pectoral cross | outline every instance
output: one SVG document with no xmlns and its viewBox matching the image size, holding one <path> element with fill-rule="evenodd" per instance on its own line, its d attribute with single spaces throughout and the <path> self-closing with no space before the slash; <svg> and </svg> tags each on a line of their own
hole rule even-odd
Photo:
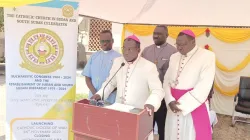
<svg viewBox="0 0 250 140">
<path fill-rule="evenodd" d="M 170 85 L 169 86 L 174 88 L 179 84 L 178 80 L 174 80 L 168 84 Z"/>
</svg>

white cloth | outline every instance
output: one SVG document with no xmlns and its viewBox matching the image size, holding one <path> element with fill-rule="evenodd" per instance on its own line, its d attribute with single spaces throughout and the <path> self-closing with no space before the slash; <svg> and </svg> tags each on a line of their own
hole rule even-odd
<svg viewBox="0 0 250 140">
<path fill-rule="evenodd" d="M 211 126 L 213 126 L 214 127 L 218 122 L 217 116 L 215 112 L 216 111 L 211 110 L 209 111 L 210 117 L 210 122 Z"/>
<path fill-rule="evenodd" d="M 169 67 L 164 78 L 164 82 L 163 87 L 166 93 L 165 100 L 168 107 L 169 108 L 168 104 L 172 101 L 176 101 L 175 100 L 170 92 L 170 87 L 169 83 L 173 83 L 175 81 L 178 72 L 181 68 L 181 73 L 178 79 L 178 85 L 174 88 L 179 89 L 189 89 L 194 88 L 192 90 L 181 97 L 178 101 L 181 104 L 177 106 L 183 111 L 180 113 L 174 113 L 169 109 L 168 109 L 165 128 L 165 140 L 177 140 L 179 137 L 179 140 L 195 140 L 195 132 L 192 117 L 190 113 L 206 101 L 213 83 L 215 74 L 215 57 L 214 53 L 207 50 L 200 48 L 196 47 L 185 56 L 183 56 L 179 53 L 176 53 L 171 56 L 170 61 Z M 208 109 L 208 104 L 206 104 L 206 105 Z M 179 125 L 177 124 L 179 119 Z M 180 69 L 179 68 L 180 63 Z"/>
<path fill-rule="evenodd" d="M 123 57 L 115 58 L 112 68 L 111 67 L 109 78 L 103 83 L 102 88 L 96 93 L 98 94 L 102 97 L 103 92 L 103 88 L 109 80 L 115 73 L 120 67 L 123 62 L 126 64 L 121 69 L 106 87 L 104 92 L 105 98 L 108 97 L 111 92 L 117 87 L 117 91 L 116 102 L 118 103 L 122 103 L 133 106 L 137 108 L 144 109 L 144 105 L 147 104 L 154 106 L 154 112 L 158 110 L 161 104 L 162 99 L 164 98 L 165 94 L 163 90 L 162 85 L 158 77 L 159 74 L 155 65 L 149 61 L 141 57 L 138 58 L 133 64 L 129 64 L 125 61 Z"/>
<path fill-rule="evenodd" d="M 154 130 L 154 134 L 156 134 L 157 136 L 158 132 L 158 128 L 157 123 L 156 121 L 153 129 Z"/>
</svg>

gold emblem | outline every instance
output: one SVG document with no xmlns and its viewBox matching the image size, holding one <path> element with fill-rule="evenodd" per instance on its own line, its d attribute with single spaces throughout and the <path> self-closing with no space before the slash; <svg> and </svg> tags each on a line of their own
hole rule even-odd
<svg viewBox="0 0 250 140">
<path fill-rule="evenodd" d="M 23 60 L 23 62 L 20 66 L 32 72 L 37 73 L 43 74 L 50 73 L 62 68 L 63 67 L 60 63 L 64 53 L 64 48 L 62 40 L 61 40 L 57 34 L 50 30 L 42 28 L 40 28 L 32 30 L 25 34 L 21 41 L 20 46 L 20 54 Z"/>
<path fill-rule="evenodd" d="M 63 16 L 68 18 L 73 17 L 74 13 L 74 8 L 70 5 L 65 5 L 64 7 L 63 5 L 62 12 Z"/>
</svg>

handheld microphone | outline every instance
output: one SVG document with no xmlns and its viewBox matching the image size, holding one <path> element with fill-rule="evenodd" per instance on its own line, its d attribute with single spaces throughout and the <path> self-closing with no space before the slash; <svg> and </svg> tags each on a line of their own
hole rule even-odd
<svg viewBox="0 0 250 140">
<path fill-rule="evenodd" d="M 118 72 L 125 64 L 124 62 L 122 63 L 121 64 L 121 65 L 114 75 L 113 75 L 104 87 L 103 90 L 102 100 L 104 101 L 104 92 L 107 85 L 108 85 Z"/>
</svg>

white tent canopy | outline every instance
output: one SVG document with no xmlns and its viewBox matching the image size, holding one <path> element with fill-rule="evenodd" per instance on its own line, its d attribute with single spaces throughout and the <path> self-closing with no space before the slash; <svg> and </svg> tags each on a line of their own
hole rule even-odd
<svg viewBox="0 0 250 140">
<path fill-rule="evenodd" d="M 250 26 L 250 19 L 248 16 L 250 13 L 250 0 L 81 0 L 80 5 L 79 14 L 85 16 L 93 17 L 119 23 L 146 24 L 156 24 L 179 25 L 195 25 L 218 26 Z"/>
</svg>

